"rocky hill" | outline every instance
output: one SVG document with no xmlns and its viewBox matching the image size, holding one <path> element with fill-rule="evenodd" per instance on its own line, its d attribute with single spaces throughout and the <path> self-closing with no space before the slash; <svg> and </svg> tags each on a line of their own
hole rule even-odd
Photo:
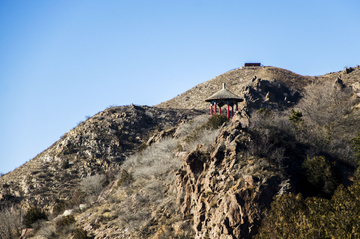
<svg viewBox="0 0 360 239">
<path fill-rule="evenodd" d="M 0 177 L 0 238 L 16 238 L 22 233 L 23 237 L 44 238 L 254 238 L 264 218 L 264 213 L 274 199 L 289 193 L 300 193 L 306 197 L 330 198 L 339 184 L 352 185 L 356 162 L 350 139 L 355 137 L 360 123 L 359 98 L 356 94 L 360 92 L 360 66 L 342 71 L 314 77 L 299 75 L 283 69 L 272 67 L 244 67 L 230 71 L 201 84 L 170 100 L 153 107 L 134 105 L 108 108 L 81 123 L 36 157 L 13 171 Z M 226 83 L 227 89 L 246 99 L 230 122 L 220 116 L 209 118 L 207 104 L 203 100 L 220 89 L 221 83 Z M 306 158 L 326 156 L 325 166 L 329 168 L 327 177 L 315 185 L 304 165 Z M 40 207 L 48 217 L 48 221 L 34 220 L 33 229 L 24 230 L 23 215 L 29 208 Z"/>
<path fill-rule="evenodd" d="M 111 171 L 117 171 L 126 157 L 137 152 L 139 146 L 146 143 L 149 137 L 165 128 L 172 128 L 182 121 L 204 113 L 198 110 L 183 110 L 163 109 L 144 106 L 131 105 L 122 107 L 111 107 L 97 114 L 83 122 L 73 129 L 63 135 L 60 140 L 28 162 L 9 173 L 0 177 L 0 185 L 3 185 L 0 195 L 0 204 L 19 203 L 24 207 L 28 207 L 32 205 L 37 205 L 49 210 L 55 203 L 55 199 L 70 200 L 75 188 L 81 179 L 87 176 Z"/>
<path fill-rule="evenodd" d="M 155 107 L 165 107 L 185 109 L 197 109 L 208 110 L 209 106 L 204 100 L 211 95 L 221 89 L 222 83 L 225 83 L 227 89 L 245 99 L 241 106 L 250 109 L 248 110 L 257 109 L 263 107 L 277 109 L 289 107 L 297 103 L 305 87 L 313 82 L 332 81 L 340 79 L 347 85 L 353 85 L 360 92 L 359 77 L 360 79 L 360 65 L 353 68 L 347 68 L 342 71 L 329 73 L 322 76 L 303 76 L 284 69 L 268 66 L 263 67 L 241 67 L 222 74 L 210 80 L 200 84 L 176 97 L 168 101 L 161 103 Z"/>
</svg>

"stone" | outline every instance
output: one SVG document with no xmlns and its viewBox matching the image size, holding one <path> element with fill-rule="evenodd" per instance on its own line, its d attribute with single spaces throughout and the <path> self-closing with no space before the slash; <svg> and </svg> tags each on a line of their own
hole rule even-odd
<svg viewBox="0 0 360 239">
<path fill-rule="evenodd" d="M 254 180 L 252 176 L 250 175 L 243 175 L 243 177 L 245 181 L 245 186 L 252 186 L 250 187 L 254 186 Z"/>
<path fill-rule="evenodd" d="M 65 216 L 72 215 L 73 214 L 73 210 L 72 209 L 68 209 L 67 211 L 66 209 L 62 215 Z"/>
<path fill-rule="evenodd" d="M 34 229 L 32 228 L 26 228 L 22 230 L 20 238 L 26 238 L 33 235 L 34 231 Z"/>
<path fill-rule="evenodd" d="M 337 78 L 334 82 L 333 86 L 336 88 L 343 89 L 345 86 L 343 82 L 340 78 Z"/>
<path fill-rule="evenodd" d="M 354 83 L 351 85 L 353 90 L 356 91 L 360 91 L 360 82 L 355 82 L 357 83 Z"/>
<path fill-rule="evenodd" d="M 276 99 L 275 95 L 269 91 L 268 91 L 265 97 L 265 100 L 264 101 L 270 102 L 274 102 Z"/>
<path fill-rule="evenodd" d="M 79 207 L 80 210 L 82 211 L 88 208 L 88 205 L 86 204 L 80 204 Z"/>
</svg>

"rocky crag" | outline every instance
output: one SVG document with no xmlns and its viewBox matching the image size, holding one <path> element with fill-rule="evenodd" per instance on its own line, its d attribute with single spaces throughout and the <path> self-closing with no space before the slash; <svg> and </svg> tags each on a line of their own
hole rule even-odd
<svg viewBox="0 0 360 239">
<path fill-rule="evenodd" d="M 177 178 L 179 193 L 184 193 L 185 195 L 181 204 L 181 209 L 185 218 L 192 218 L 196 234 L 195 238 L 250 238 L 256 234 L 262 218 L 262 211 L 270 205 L 271 200 L 274 195 L 283 193 L 284 189 L 287 185 L 284 180 L 284 172 L 279 171 L 274 165 L 269 164 L 266 160 L 247 155 L 244 150 L 251 139 L 251 135 L 244 131 L 240 122 L 240 114 L 237 114 L 229 125 L 223 127 L 219 130 L 219 134 L 210 150 L 204 150 L 201 145 L 187 155 L 183 159 L 183 163 Z"/>
</svg>

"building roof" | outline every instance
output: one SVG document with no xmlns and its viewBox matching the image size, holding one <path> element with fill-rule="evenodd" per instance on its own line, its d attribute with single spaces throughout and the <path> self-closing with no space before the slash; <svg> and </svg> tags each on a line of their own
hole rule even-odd
<svg viewBox="0 0 360 239">
<path fill-rule="evenodd" d="M 219 91 L 214 94 L 205 100 L 207 102 L 209 102 L 219 100 L 225 101 L 228 100 L 239 102 L 243 101 L 244 100 L 235 94 L 231 92 L 225 88 L 225 83 L 223 83 L 223 88 Z"/>
</svg>

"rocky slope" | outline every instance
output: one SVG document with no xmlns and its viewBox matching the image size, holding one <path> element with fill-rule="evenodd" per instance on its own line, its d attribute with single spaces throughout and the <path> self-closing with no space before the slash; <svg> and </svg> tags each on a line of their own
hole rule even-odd
<svg viewBox="0 0 360 239">
<path fill-rule="evenodd" d="M 284 176 L 284 172 L 279 171 L 274 165 L 269 164 L 266 160 L 252 156 L 247 155 L 244 149 L 246 149 L 251 137 L 247 132 L 243 130 L 240 120 L 241 115 L 237 114 L 229 125 L 222 127 L 210 151 L 202 148 L 200 144 L 195 151 L 191 152 L 183 158 L 183 163 L 177 178 L 179 193 L 185 192 L 185 196 L 181 204 L 181 209 L 185 218 L 192 218 L 194 225 L 194 229 L 196 233 L 195 238 L 250 238 L 255 235 L 262 219 L 262 211 L 270 205 L 271 200 L 274 195 L 284 192 L 284 188 L 287 186 L 286 181 L 281 182 Z"/>
<path fill-rule="evenodd" d="M 255 235 L 263 217 L 262 211 L 270 205 L 271 200 L 274 195 L 286 193 L 290 189 L 290 185 L 285 177 L 285 172 L 268 162 L 265 158 L 261 158 L 247 154 L 246 149 L 251 139 L 251 135 L 243 127 L 240 121 L 244 121 L 244 115 L 238 112 L 233 120 L 222 125 L 220 129 L 213 131 L 214 139 L 207 141 L 203 138 L 209 137 L 211 131 L 197 136 L 195 148 L 189 148 L 186 138 L 192 131 L 181 133 L 192 124 L 198 124 L 199 118 L 195 118 L 195 123 L 190 121 L 177 127 L 176 131 L 166 137 L 159 137 L 159 141 L 154 143 L 141 153 L 129 158 L 122 167 L 127 173 L 122 173 L 121 178 L 109 185 L 99 197 L 98 203 L 83 211 L 75 212 L 76 226 L 85 228 L 93 238 L 250 238 Z M 126 184 L 124 175 L 133 175 Z M 182 145 L 181 149 L 186 151 L 179 151 L 175 145 Z M 141 170 L 145 163 L 147 173 Z M 153 154 L 157 155 L 154 161 L 150 159 Z M 156 161 L 160 161 L 161 167 Z M 163 135 L 165 131 L 158 134 Z"/>
<path fill-rule="evenodd" d="M 86 176 L 118 170 L 121 163 L 128 156 L 134 153 L 141 144 L 145 143 L 151 135 L 165 128 L 173 127 L 184 119 L 191 118 L 202 113 L 198 110 L 177 110 L 154 108 L 146 106 L 132 106 L 112 107 L 91 117 L 63 135 L 60 140 L 56 142 L 46 150 L 28 162 L 11 172 L 0 177 L 0 204 L 19 203 L 26 208 L 32 205 L 38 205 L 50 211 L 55 202 L 55 199 L 70 200 L 80 180 Z"/>
<path fill-rule="evenodd" d="M 13 171 L 0 177 L 0 206 L 17 205 L 25 209 L 35 206 L 45 209 L 51 220 L 38 226 L 38 230 L 29 234 L 36 238 L 71 238 L 75 228 L 85 230 L 91 238 L 251 238 L 256 234 L 261 223 L 264 209 L 268 208 L 274 196 L 292 191 L 297 192 L 302 191 L 296 188 L 300 181 L 292 173 L 301 171 L 301 163 L 293 164 L 291 160 L 285 164 L 281 160 L 304 154 L 312 147 L 300 141 L 301 149 L 285 148 L 268 141 L 268 128 L 258 136 L 248 128 L 251 120 L 249 112 L 262 108 L 278 111 L 296 106 L 303 96 L 304 88 L 314 82 L 333 82 L 337 85 L 350 87 L 354 93 L 360 92 L 360 66 L 316 77 L 302 76 L 276 67 L 244 67 L 231 71 L 207 81 L 168 101 L 153 107 L 134 105 L 108 108 L 81 123 L 36 157 Z M 208 106 L 204 99 L 219 90 L 223 81 L 229 90 L 245 99 L 241 106 L 242 110 L 235 115 L 233 119 L 216 130 L 206 128 Z M 97 200 L 88 200 L 90 186 L 83 182 L 95 175 L 105 177 L 100 186 L 107 185 L 100 195 L 93 193 Z M 64 229 L 56 226 L 65 215 L 74 215 L 74 223 Z M 53 212 L 60 202 L 67 202 L 67 211 L 61 210 L 59 217 Z M 273 156 L 258 147 L 275 147 L 276 160 L 270 160 Z M 358 123 L 358 114 L 348 115 L 344 118 Z M 349 181 L 349 172 L 342 181 Z M 351 125 L 352 132 L 357 126 Z M 260 144 L 254 148 L 256 140 Z M 92 181 L 95 186 L 100 182 Z M 279 134 L 279 139 L 285 135 Z"/>
</svg>

